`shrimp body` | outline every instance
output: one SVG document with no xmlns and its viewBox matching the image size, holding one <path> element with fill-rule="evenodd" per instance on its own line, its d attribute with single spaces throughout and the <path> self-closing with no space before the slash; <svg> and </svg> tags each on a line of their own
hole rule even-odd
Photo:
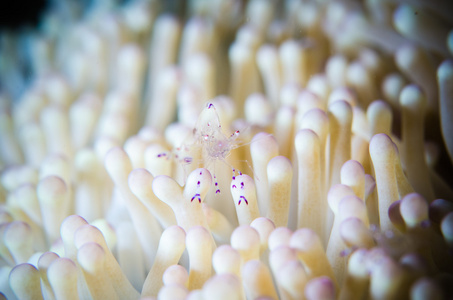
<svg viewBox="0 0 453 300">
<path fill-rule="evenodd" d="M 208 103 L 205 109 L 203 110 L 198 119 L 194 131 L 194 135 L 195 143 L 202 147 L 204 159 L 209 162 L 219 160 L 225 161 L 232 150 L 238 147 L 236 140 L 240 133 L 239 131 L 235 131 L 229 138 L 223 133 L 219 119 L 215 107 L 212 103 Z"/>
<path fill-rule="evenodd" d="M 200 113 L 193 131 L 193 135 L 189 138 L 190 142 L 184 144 L 180 147 L 176 148 L 173 155 L 163 153 L 158 155 L 158 157 L 163 157 L 167 159 L 171 156 L 175 158 L 184 166 L 192 165 L 194 167 L 199 166 L 209 169 L 213 177 L 216 189 L 216 194 L 220 193 L 215 170 L 215 165 L 217 161 L 221 161 L 232 168 L 234 180 L 235 169 L 226 161 L 232 150 L 239 147 L 237 139 L 240 134 L 239 129 L 229 136 L 225 135 L 222 129 L 219 118 L 214 105 L 212 103 L 208 103 L 205 109 Z M 198 199 L 195 194 L 193 199 Z"/>
</svg>

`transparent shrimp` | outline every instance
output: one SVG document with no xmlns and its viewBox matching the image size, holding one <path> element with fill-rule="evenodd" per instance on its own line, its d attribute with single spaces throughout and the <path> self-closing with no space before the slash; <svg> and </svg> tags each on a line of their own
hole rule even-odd
<svg viewBox="0 0 453 300">
<path fill-rule="evenodd" d="M 215 107 L 212 103 L 208 103 L 205 109 L 201 113 L 197 121 L 193 132 L 194 136 L 194 144 L 193 146 L 201 148 L 201 154 L 206 168 L 214 167 L 213 174 L 216 190 L 216 194 L 221 192 L 220 191 L 215 173 L 215 165 L 217 161 L 220 161 L 228 165 L 229 165 L 226 159 L 230 154 L 233 149 L 239 147 L 238 139 L 240 132 L 238 129 L 229 136 L 225 135 L 222 129 L 218 115 Z M 233 178 L 236 170 L 231 166 L 230 166 L 233 171 Z"/>
<path fill-rule="evenodd" d="M 240 134 L 239 130 L 236 131 L 228 137 L 223 133 L 219 119 L 215 107 L 212 103 L 208 103 L 206 109 L 203 110 L 198 119 L 194 131 L 194 135 L 195 143 L 199 144 L 203 151 L 203 156 L 208 160 L 225 160 L 232 150 L 238 147 L 237 139 Z"/>
<path fill-rule="evenodd" d="M 196 123 L 192 136 L 189 141 L 176 149 L 174 156 L 182 165 L 189 165 L 194 164 L 194 167 L 201 164 L 211 171 L 216 189 L 215 194 L 221 193 L 220 192 L 215 171 L 215 166 L 216 162 L 220 161 L 230 166 L 233 172 L 233 178 L 234 180 L 236 171 L 226 160 L 232 150 L 239 147 L 238 137 L 241 135 L 239 130 L 234 131 L 230 136 L 225 135 L 222 129 L 219 118 L 214 104 L 208 103 L 205 108 L 200 114 Z M 158 157 L 169 158 L 170 154 L 159 154 Z"/>
</svg>

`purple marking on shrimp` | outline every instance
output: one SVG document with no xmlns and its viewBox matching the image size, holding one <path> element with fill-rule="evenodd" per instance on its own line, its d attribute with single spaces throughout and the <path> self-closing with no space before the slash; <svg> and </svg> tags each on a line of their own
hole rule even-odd
<svg viewBox="0 0 453 300">
<path fill-rule="evenodd" d="M 192 158 L 188 157 L 184 157 L 184 159 L 183 159 L 185 163 L 191 163 L 192 162 Z"/>
<path fill-rule="evenodd" d="M 236 185 L 232 185 L 232 188 L 237 188 Z"/>
<path fill-rule="evenodd" d="M 191 202 L 193 202 L 193 200 L 197 198 L 200 204 L 201 202 L 201 198 L 200 194 L 196 193 L 198 194 L 194 194 L 196 195 L 192 197 Z"/>
<path fill-rule="evenodd" d="M 248 205 L 248 201 L 247 200 L 244 196 L 240 196 L 240 198 L 238 202 L 238 205 L 240 205 L 242 200 L 244 200 L 247 205 Z"/>
<path fill-rule="evenodd" d="M 218 187 L 218 183 L 217 180 L 216 175 L 213 175 L 213 176 L 215 183 L 215 187 Z M 220 189 L 217 188 L 215 193 L 218 194 L 216 193 L 220 193 Z"/>
<path fill-rule="evenodd" d="M 207 108 L 210 109 L 212 107 L 213 107 L 215 106 L 211 103 L 209 103 Z"/>
<path fill-rule="evenodd" d="M 241 182 L 241 189 L 244 189 L 244 182 Z"/>
<path fill-rule="evenodd" d="M 200 181 L 197 182 L 197 187 L 201 186 L 200 185 Z"/>
<path fill-rule="evenodd" d="M 236 136 L 240 134 L 239 130 L 236 130 L 235 132 L 230 135 L 230 138 L 236 135 Z"/>
<path fill-rule="evenodd" d="M 232 180 L 235 180 L 236 178 L 235 174 L 236 170 L 234 168 L 232 169 L 233 177 L 232 175 Z"/>
<path fill-rule="evenodd" d="M 239 175 L 243 175 L 241 171 L 238 171 Z"/>
</svg>

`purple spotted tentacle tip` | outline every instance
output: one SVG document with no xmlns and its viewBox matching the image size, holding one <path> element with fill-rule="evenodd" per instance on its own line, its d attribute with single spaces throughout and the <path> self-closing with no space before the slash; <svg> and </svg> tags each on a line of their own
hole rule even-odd
<svg viewBox="0 0 453 300">
<path fill-rule="evenodd" d="M 247 204 L 245 205 L 248 205 L 248 201 L 247 200 L 244 196 L 240 196 L 240 198 L 238 202 L 238 205 L 240 205 L 242 200 L 245 200 L 243 201 Z"/>
<path fill-rule="evenodd" d="M 196 193 L 198 194 L 196 194 L 192 197 L 191 201 L 192 203 L 194 199 L 198 199 L 198 202 L 201 203 L 201 198 L 200 194 Z"/>
</svg>

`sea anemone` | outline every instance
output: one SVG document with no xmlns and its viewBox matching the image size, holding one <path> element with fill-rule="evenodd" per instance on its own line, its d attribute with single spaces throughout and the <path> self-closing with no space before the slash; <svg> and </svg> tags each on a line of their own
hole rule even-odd
<svg viewBox="0 0 453 300">
<path fill-rule="evenodd" d="M 85 8 L 81 2 L 63 1 L 48 6 L 38 27 L 0 33 L 0 298 L 19 299 L 358 299 L 450 299 L 453 280 L 453 167 L 453 21 L 449 1 L 391 1 L 255 0 L 179 1 L 133 0 L 121 4 L 113 1 L 95 1 Z"/>
</svg>

